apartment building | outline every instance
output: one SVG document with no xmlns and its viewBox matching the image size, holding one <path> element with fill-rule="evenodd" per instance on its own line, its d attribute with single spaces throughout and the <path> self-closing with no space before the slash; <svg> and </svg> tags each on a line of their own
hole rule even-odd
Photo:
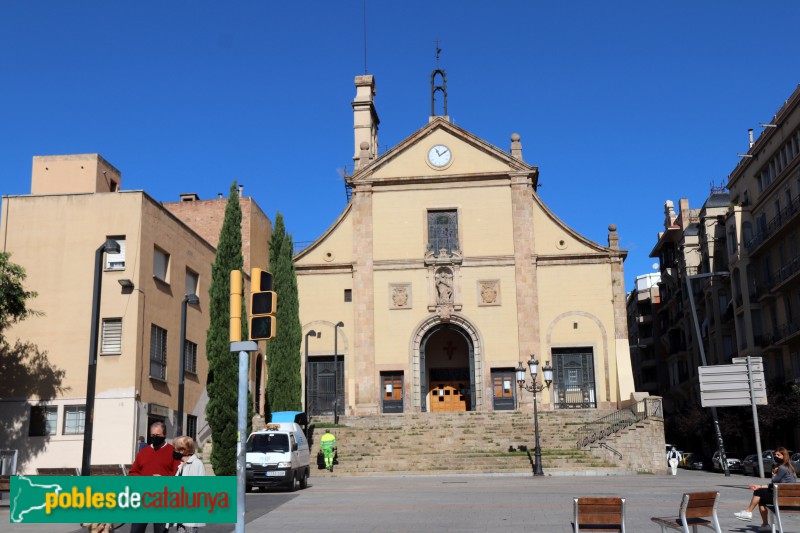
<svg viewBox="0 0 800 533">
<path fill-rule="evenodd" d="M 738 354 L 764 357 L 767 381 L 800 383 L 800 85 L 767 124 L 763 124 L 763 131 L 751 145 L 727 180 L 732 203 L 727 222 L 728 250 L 734 301 Z"/>
<path fill-rule="evenodd" d="M 169 437 L 174 435 L 178 403 L 178 373 L 180 357 L 185 357 L 184 431 L 202 441 L 210 435 L 205 419 L 207 365 L 205 354 L 206 332 L 209 324 L 208 289 L 215 247 L 143 191 L 121 191 L 121 173 L 98 154 L 34 157 L 30 195 L 2 196 L 1 246 L 27 273 L 25 288 L 39 294 L 29 305 L 41 313 L 12 326 L 6 333 L 11 343 L 18 339 L 37 346 L 11 363 L 14 376 L 4 375 L 0 381 L 0 418 L 7 430 L 0 434 L 0 448 L 19 450 L 18 472 L 34 474 L 39 467 L 80 467 L 86 416 L 87 378 L 92 317 L 95 252 L 109 238 L 119 243 L 120 253 L 104 254 L 102 267 L 99 344 L 93 431 L 92 464 L 131 463 L 135 455 L 137 436 L 146 435 L 148 425 L 157 420 L 166 422 Z M 180 331 L 183 300 L 186 293 L 199 295 L 199 305 L 187 304 L 185 352 L 180 354 Z"/>
</svg>

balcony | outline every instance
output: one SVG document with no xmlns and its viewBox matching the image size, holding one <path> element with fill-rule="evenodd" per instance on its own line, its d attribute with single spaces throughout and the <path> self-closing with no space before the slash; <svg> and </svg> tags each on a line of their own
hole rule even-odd
<svg viewBox="0 0 800 533">
<path fill-rule="evenodd" d="M 800 212 L 800 197 L 794 197 L 789 204 L 783 209 L 771 220 L 767 223 L 766 228 L 759 232 L 744 245 L 749 254 L 753 255 L 765 244 L 771 240 L 785 228 L 791 222 L 795 220 Z"/>
</svg>

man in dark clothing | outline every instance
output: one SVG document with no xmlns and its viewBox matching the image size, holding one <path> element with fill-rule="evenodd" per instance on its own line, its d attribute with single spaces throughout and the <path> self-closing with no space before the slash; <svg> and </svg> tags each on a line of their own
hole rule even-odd
<svg viewBox="0 0 800 533">
<path fill-rule="evenodd" d="M 166 428 L 164 423 L 156 422 L 151 425 L 150 430 L 151 445 L 141 449 L 137 455 L 133 464 L 128 473 L 129 476 L 174 476 L 181 461 L 173 457 L 174 447 L 166 442 Z M 130 533 L 145 533 L 148 524 L 131 524 Z M 166 529 L 166 524 L 153 524 L 153 533 L 163 533 Z"/>
</svg>

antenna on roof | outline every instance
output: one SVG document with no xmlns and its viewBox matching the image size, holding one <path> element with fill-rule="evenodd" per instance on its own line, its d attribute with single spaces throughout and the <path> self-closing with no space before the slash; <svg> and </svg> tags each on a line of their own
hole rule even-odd
<svg viewBox="0 0 800 533">
<path fill-rule="evenodd" d="M 439 67 L 439 60 L 442 50 L 440 47 L 440 42 L 438 39 L 434 41 L 436 46 L 436 52 L 435 54 L 436 64 L 437 70 Z"/>
<path fill-rule="evenodd" d="M 366 0 L 363 0 L 363 34 L 364 56 L 364 74 L 366 75 L 368 71 L 367 68 L 367 32 L 366 9 Z"/>
</svg>

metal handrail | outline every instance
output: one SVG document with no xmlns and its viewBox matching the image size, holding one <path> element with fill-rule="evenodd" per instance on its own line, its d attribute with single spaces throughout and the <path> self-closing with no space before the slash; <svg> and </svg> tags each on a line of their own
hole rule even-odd
<svg viewBox="0 0 800 533">
<path fill-rule="evenodd" d="M 585 425 L 578 429 L 577 448 L 583 448 L 595 442 L 606 438 L 645 419 L 654 418 L 663 419 L 663 410 L 661 398 L 646 398 L 632 406 L 615 412 Z"/>
</svg>

